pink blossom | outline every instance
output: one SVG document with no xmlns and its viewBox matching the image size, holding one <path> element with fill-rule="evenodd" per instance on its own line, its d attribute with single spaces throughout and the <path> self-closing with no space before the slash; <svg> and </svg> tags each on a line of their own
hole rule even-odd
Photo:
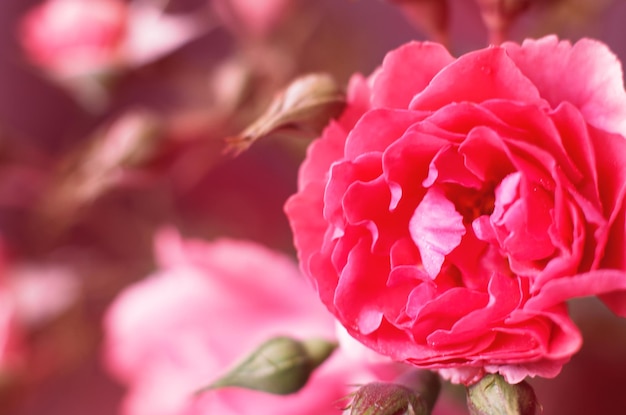
<svg viewBox="0 0 626 415">
<path fill-rule="evenodd" d="M 302 268 L 317 287 L 321 300 L 355 338 L 378 352 L 419 367 L 435 369 L 456 383 L 472 383 L 487 373 L 502 373 L 512 384 L 530 376 L 554 377 L 581 345 L 582 337 L 567 313 L 566 301 L 577 296 L 599 295 L 619 315 L 626 316 L 625 206 L 626 184 L 626 100 L 620 63 L 605 45 L 587 38 L 573 44 L 549 37 L 474 51 L 455 59 L 440 44 L 411 42 L 389 53 L 378 70 L 368 80 L 356 75 L 349 86 L 348 108 L 339 120 L 333 121 L 311 146 L 299 174 L 299 189 L 286 206 Z"/>
<path fill-rule="evenodd" d="M 1 240 L 0 243 L 0 378 L 4 372 L 10 372 L 17 369 L 21 364 L 21 360 L 23 357 L 22 342 L 17 315 L 18 308 L 8 276 L 8 267 L 4 244 Z"/>
<path fill-rule="evenodd" d="M 93 72 L 118 65 L 122 58 L 121 46 L 127 33 L 127 4 L 118 0 L 93 0 L 88 2 L 79 0 L 48 0 L 30 11 L 24 18 L 21 25 L 21 40 L 28 56 L 33 62 L 40 66 L 62 74 L 72 74 L 86 72 Z"/>
<path fill-rule="evenodd" d="M 125 290 L 114 302 L 105 318 L 106 340 L 105 352 L 108 369 L 129 388 L 121 413 L 130 415 L 218 414 L 334 414 L 354 385 L 377 379 L 389 380 L 399 373 L 397 366 L 378 361 L 364 362 L 338 350 L 315 372 L 307 385 L 296 394 L 281 396 L 234 388 L 226 388 L 194 396 L 194 392 L 215 380 L 264 341 L 281 334 L 300 339 L 319 337 L 331 340 L 335 338 L 334 321 L 317 300 L 293 263 L 285 256 L 249 242 L 222 240 L 210 243 L 194 240 L 183 241 L 170 230 L 158 236 L 156 249 L 160 270 Z"/>
<path fill-rule="evenodd" d="M 21 22 L 19 35 L 27 56 L 33 63 L 57 77 L 66 78 L 87 74 L 92 75 L 105 74 L 125 67 L 142 65 L 165 55 L 201 33 L 198 19 L 190 16 L 167 16 L 152 1 L 136 0 L 130 3 L 119 0 L 47 0 L 27 13 Z"/>
</svg>

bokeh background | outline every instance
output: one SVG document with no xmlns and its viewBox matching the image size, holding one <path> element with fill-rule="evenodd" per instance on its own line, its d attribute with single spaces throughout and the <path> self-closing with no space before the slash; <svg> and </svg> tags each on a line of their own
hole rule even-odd
<svg viewBox="0 0 626 415">
<path fill-rule="evenodd" d="M 155 267 L 152 251 L 154 233 L 164 226 L 176 226 L 184 236 L 211 239 L 222 236 L 249 239 L 292 255 L 291 234 L 281 206 L 296 189 L 297 170 L 309 141 L 280 135 L 264 138 L 238 157 L 225 153 L 225 138 L 235 136 L 262 113 L 276 91 L 300 74 L 323 71 L 331 74 L 343 86 L 354 71 L 368 75 L 379 65 L 386 52 L 411 39 L 425 40 L 433 33 L 403 13 L 401 9 L 382 0 L 288 0 L 267 2 L 279 4 L 276 12 L 260 22 L 218 11 L 231 0 L 145 0 L 172 18 L 182 18 L 199 28 L 197 32 L 147 62 L 122 63 L 86 93 L 82 81 L 52 74 L 48 66 L 35 64 L 24 47 L 23 17 L 42 2 L 35 0 L 1 0 L 0 5 L 0 225 L 1 251 L 0 302 L 16 303 L 16 316 L 6 326 L 17 335 L 6 336 L 7 363 L 0 362 L 0 415 L 115 414 L 124 389 L 107 375 L 101 365 L 102 315 L 119 290 L 149 274 Z M 626 321 L 615 318 L 595 300 L 585 299 L 572 303 L 572 311 L 585 337 L 585 345 L 557 379 L 532 381 L 546 414 L 626 414 Z M 511 41 L 553 33 L 572 40 L 591 36 L 607 44 L 623 63 L 626 59 L 626 2 L 622 0 L 537 0 L 511 24 Z M 448 45 L 455 56 L 487 45 L 488 34 L 474 0 L 449 0 Z M 118 135 L 128 137 L 128 148 L 116 154 Z M 146 38 L 158 40 L 157 30 Z"/>
</svg>

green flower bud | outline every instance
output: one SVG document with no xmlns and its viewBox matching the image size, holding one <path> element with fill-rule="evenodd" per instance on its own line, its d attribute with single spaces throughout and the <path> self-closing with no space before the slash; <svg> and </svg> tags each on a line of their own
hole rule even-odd
<svg viewBox="0 0 626 415">
<path fill-rule="evenodd" d="M 393 383 L 374 382 L 363 386 L 356 391 L 353 395 L 353 399 L 349 407 L 350 411 L 350 415 L 429 415 L 428 403 L 417 393 L 402 385 Z"/>
<path fill-rule="evenodd" d="M 538 405 L 535 394 L 532 388 L 528 383 L 524 382 L 512 385 L 506 382 L 502 376 L 490 374 L 486 376 L 477 383 L 469 387 L 467 393 L 467 401 L 469 410 L 471 415 L 535 415 Z"/>
<path fill-rule="evenodd" d="M 260 346 L 250 355 L 226 374 L 211 384 L 201 389 L 198 393 L 209 390 L 227 387 L 238 387 L 282 395 L 294 393 L 301 389 L 307 382 L 311 373 L 329 357 L 336 348 L 336 344 L 320 339 L 312 339 L 301 341 L 285 337 L 276 337 L 267 341 Z"/>
</svg>

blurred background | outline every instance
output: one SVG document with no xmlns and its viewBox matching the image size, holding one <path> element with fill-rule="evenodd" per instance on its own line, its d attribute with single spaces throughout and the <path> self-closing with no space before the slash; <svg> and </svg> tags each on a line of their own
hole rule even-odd
<svg viewBox="0 0 626 415">
<path fill-rule="evenodd" d="M 158 229 L 172 224 L 186 236 L 210 239 L 221 236 L 249 239 L 293 255 L 291 234 L 281 206 L 296 189 L 297 170 L 309 140 L 277 136 L 264 138 L 237 157 L 226 151 L 228 137 L 234 137 L 262 113 L 276 92 L 302 73 L 329 72 L 343 86 L 354 71 L 370 75 L 388 51 L 411 39 L 445 41 L 454 56 L 486 46 L 495 34 L 484 24 L 478 0 L 423 1 L 341 0 L 1 0 L 0 15 L 0 415 L 115 414 L 124 389 L 108 377 L 100 365 L 101 316 L 120 290 L 154 271 L 153 236 Z M 574 302 L 571 310 L 585 337 L 584 347 L 557 379 L 532 381 L 546 414 L 623 414 L 626 409 L 626 322 L 614 317 L 593 299 Z M 507 38 L 516 41 L 553 33 L 573 41 L 586 36 L 604 41 L 622 61 L 626 61 L 626 2 L 622 0 L 519 0 L 527 7 L 506 17 Z"/>
</svg>

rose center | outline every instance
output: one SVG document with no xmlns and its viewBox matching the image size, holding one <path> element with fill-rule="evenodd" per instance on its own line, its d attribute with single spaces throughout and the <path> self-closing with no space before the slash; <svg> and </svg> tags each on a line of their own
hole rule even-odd
<svg viewBox="0 0 626 415">
<path fill-rule="evenodd" d="M 458 213 L 462 215 L 464 224 L 471 224 L 477 218 L 484 215 L 492 215 L 495 205 L 495 195 L 494 190 L 495 186 L 489 184 L 480 189 L 472 189 L 456 184 L 445 184 L 445 194 L 448 199 L 453 202 Z"/>
</svg>

